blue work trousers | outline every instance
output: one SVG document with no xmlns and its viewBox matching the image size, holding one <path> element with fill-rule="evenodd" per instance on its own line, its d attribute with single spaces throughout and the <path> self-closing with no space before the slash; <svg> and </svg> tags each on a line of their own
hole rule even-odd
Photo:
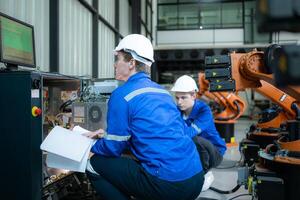
<svg viewBox="0 0 300 200">
<path fill-rule="evenodd" d="M 193 139 L 200 157 L 203 169 L 205 173 L 209 171 L 212 168 L 216 167 L 222 162 L 223 158 L 223 157 L 219 152 L 217 148 L 208 140 L 200 136 L 195 136 Z"/>
<path fill-rule="evenodd" d="M 195 200 L 200 193 L 204 181 L 203 172 L 201 172 L 188 179 L 181 181 L 173 182 L 162 180 L 150 174 L 146 171 L 143 168 L 137 161 L 127 157 L 105 157 L 97 155 L 94 155 L 90 161 L 93 168 L 99 175 L 93 173 L 87 172 L 88 177 L 99 196 L 105 200 L 127 200 L 131 199 L 144 200 Z"/>
</svg>

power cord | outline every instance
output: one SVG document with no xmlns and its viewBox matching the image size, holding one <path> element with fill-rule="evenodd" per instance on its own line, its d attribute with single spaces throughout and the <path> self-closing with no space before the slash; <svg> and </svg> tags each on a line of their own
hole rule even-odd
<svg viewBox="0 0 300 200">
<path fill-rule="evenodd" d="M 229 169 L 234 168 L 239 166 L 242 161 L 243 158 L 241 154 L 241 156 L 240 159 L 233 164 L 234 165 L 228 166 L 223 166 L 223 167 L 219 165 L 219 167 L 215 167 L 215 169 Z"/>
<path fill-rule="evenodd" d="M 242 186 L 240 185 L 236 185 L 233 189 L 228 191 L 224 191 L 214 187 L 213 187 L 208 188 L 218 193 L 223 194 L 230 194 L 235 192 Z"/>
<path fill-rule="evenodd" d="M 252 194 L 241 194 L 236 196 L 235 196 L 227 200 L 232 200 L 242 196 L 248 196 Z M 252 198 L 253 200 L 253 197 Z"/>
</svg>

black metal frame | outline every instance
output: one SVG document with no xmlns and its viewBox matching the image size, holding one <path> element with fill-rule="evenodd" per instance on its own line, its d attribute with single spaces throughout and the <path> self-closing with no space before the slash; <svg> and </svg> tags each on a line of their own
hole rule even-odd
<svg viewBox="0 0 300 200">
<path fill-rule="evenodd" d="M 59 72 L 59 0 L 51 0 L 49 3 L 50 11 L 49 9 L 50 20 L 49 25 L 50 23 L 49 32 L 50 30 L 49 41 L 49 58 L 50 66 L 49 71 L 52 72 Z"/>
</svg>

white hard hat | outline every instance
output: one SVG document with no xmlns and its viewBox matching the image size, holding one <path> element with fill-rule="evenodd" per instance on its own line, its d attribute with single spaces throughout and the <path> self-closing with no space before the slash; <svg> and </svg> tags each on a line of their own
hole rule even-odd
<svg viewBox="0 0 300 200">
<path fill-rule="evenodd" d="M 153 47 L 149 39 L 142 35 L 138 34 L 130 34 L 132 35 L 128 35 L 121 40 L 118 45 L 114 50 L 114 51 L 118 51 L 123 50 L 126 52 L 130 53 L 134 59 L 139 61 L 149 66 L 151 66 L 151 65 L 154 61 L 153 55 L 154 55 Z"/>
<path fill-rule="evenodd" d="M 184 76 L 179 77 L 176 81 L 171 91 L 176 92 L 187 92 L 198 91 L 198 88 L 194 79 L 191 77 L 187 75 L 182 75 Z"/>
</svg>

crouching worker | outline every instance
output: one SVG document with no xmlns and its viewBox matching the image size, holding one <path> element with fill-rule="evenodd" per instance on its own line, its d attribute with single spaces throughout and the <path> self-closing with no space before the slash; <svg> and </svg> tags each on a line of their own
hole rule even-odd
<svg viewBox="0 0 300 200">
<path fill-rule="evenodd" d="M 90 159 L 87 168 L 88 177 L 99 196 L 106 200 L 128 200 L 131 196 L 136 199 L 151 200 L 194 200 L 200 193 L 204 180 L 204 174 L 197 149 L 191 138 L 185 134 L 185 126 L 180 113 L 171 95 L 159 85 L 151 81 L 148 72 L 153 61 L 153 48 L 151 43 L 145 36 L 134 34 L 124 37 L 115 49 L 116 60 L 114 66 L 116 79 L 126 81 L 113 92 L 108 102 L 107 125 L 106 133 L 103 129 L 93 132 L 87 133 L 86 136 L 92 138 L 99 138 L 90 151 L 94 154 Z M 121 157 L 122 152 L 127 147 L 137 159 L 137 161 L 127 157 Z"/>
<path fill-rule="evenodd" d="M 203 187 L 203 191 L 209 188 L 213 180 L 213 174 L 208 170 L 217 166 L 222 162 L 224 154 L 226 150 L 226 145 L 224 141 L 220 136 L 216 129 L 210 107 L 205 103 L 196 98 L 196 92 L 198 92 L 198 88 L 195 81 L 191 76 L 183 75 L 177 79 L 171 91 L 175 92 L 175 96 L 178 107 L 182 113 L 182 117 L 186 123 L 187 127 L 187 132 L 190 137 L 193 138 L 200 156 L 203 169 L 205 173 L 205 182 Z"/>
</svg>

